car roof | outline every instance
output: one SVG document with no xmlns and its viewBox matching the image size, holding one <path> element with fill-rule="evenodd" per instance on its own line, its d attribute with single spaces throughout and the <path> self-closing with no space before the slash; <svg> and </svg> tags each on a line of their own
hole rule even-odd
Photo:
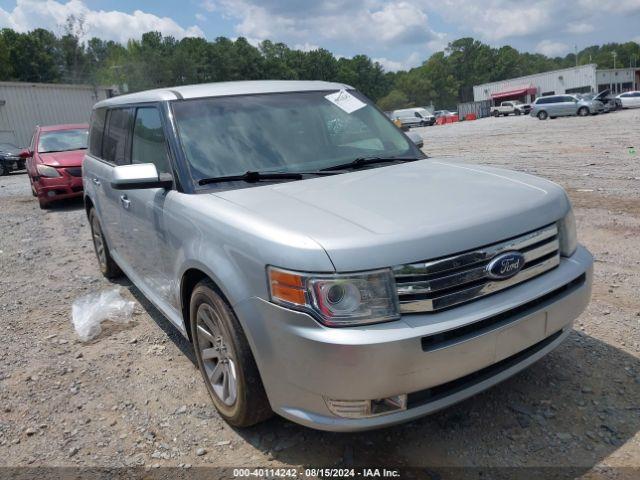
<svg viewBox="0 0 640 480">
<path fill-rule="evenodd" d="M 75 129 L 88 129 L 90 125 L 82 123 L 83 124 L 63 124 L 53 125 L 39 126 L 40 131 L 42 132 L 57 131 Z"/>
<path fill-rule="evenodd" d="M 244 81 L 222 82 L 171 87 L 144 91 L 110 98 L 97 103 L 93 108 L 99 108 L 127 104 L 213 97 L 269 93 L 278 93 L 312 91 L 329 91 L 354 88 L 346 84 L 320 81 L 259 80 L 261 81 Z"/>
</svg>

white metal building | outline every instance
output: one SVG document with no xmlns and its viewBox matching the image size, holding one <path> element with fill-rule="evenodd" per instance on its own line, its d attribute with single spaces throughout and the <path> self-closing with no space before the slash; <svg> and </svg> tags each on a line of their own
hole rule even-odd
<svg viewBox="0 0 640 480">
<path fill-rule="evenodd" d="M 597 83 L 598 91 L 602 91 L 608 89 L 615 93 L 619 93 L 631 90 L 640 90 L 640 68 L 620 68 L 616 69 L 601 69 L 597 70 Z"/>
<path fill-rule="evenodd" d="M 109 88 L 81 85 L 46 84 L 15 82 L 0 82 L 0 143 L 5 142 L 11 143 L 21 147 L 28 145 L 36 125 L 48 125 L 66 123 L 78 123 L 89 122 L 92 106 L 97 102 L 113 95 Z"/>
<path fill-rule="evenodd" d="M 583 93 L 597 91 L 596 64 L 590 64 L 581 66 L 557 70 L 474 86 L 474 101 L 493 100 L 497 102 L 505 100 L 520 100 L 524 102 L 530 102 L 539 96 L 568 93 Z"/>
</svg>

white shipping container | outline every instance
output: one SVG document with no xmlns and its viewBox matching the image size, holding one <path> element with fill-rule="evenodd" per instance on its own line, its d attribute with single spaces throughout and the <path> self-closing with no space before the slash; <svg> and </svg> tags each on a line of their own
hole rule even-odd
<svg viewBox="0 0 640 480">
<path fill-rule="evenodd" d="M 36 125 L 47 125 L 69 123 L 88 123 L 93 105 L 97 102 L 112 96 L 110 88 L 81 85 L 45 84 L 18 82 L 0 82 L 0 143 L 7 142 L 23 147 L 28 145 Z"/>
</svg>

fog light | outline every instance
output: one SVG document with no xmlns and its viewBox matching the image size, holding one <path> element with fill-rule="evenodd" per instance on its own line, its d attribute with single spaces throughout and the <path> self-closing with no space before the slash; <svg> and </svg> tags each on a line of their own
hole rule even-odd
<svg viewBox="0 0 640 480">
<path fill-rule="evenodd" d="M 326 399 L 326 403 L 329 409 L 334 415 L 345 418 L 364 418 L 377 416 L 396 412 L 406 410 L 407 406 L 407 395 L 405 394 L 374 400 L 342 400 Z"/>
</svg>

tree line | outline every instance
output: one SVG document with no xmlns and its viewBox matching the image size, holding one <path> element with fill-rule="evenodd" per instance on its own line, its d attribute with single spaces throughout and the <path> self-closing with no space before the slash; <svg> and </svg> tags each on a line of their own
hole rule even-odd
<svg viewBox="0 0 640 480">
<path fill-rule="evenodd" d="M 621 67 L 640 64 L 640 46 L 637 42 L 615 43 L 587 47 L 576 54 L 553 58 L 537 53 L 520 52 L 509 46 L 495 48 L 472 38 L 463 38 L 450 42 L 445 50 L 434 53 L 419 66 L 406 71 L 386 72 L 379 63 L 364 55 L 338 58 L 323 48 L 307 51 L 293 49 L 284 44 L 265 40 L 255 47 L 242 37 L 232 40 L 223 36 L 211 41 L 201 38 L 184 38 L 180 40 L 154 32 L 147 32 L 138 40 L 129 40 L 126 44 L 94 38 L 82 43 L 83 21 L 70 16 L 62 36 L 41 28 L 23 33 L 4 28 L 0 32 L 0 80 L 54 83 L 85 83 L 99 85 L 116 85 L 122 91 L 131 92 L 167 86 L 234 80 L 287 79 L 336 81 L 352 85 L 374 100 L 384 110 L 433 104 L 439 108 L 454 108 L 458 102 L 472 100 L 473 85 L 594 62 L 601 68 Z"/>
</svg>

